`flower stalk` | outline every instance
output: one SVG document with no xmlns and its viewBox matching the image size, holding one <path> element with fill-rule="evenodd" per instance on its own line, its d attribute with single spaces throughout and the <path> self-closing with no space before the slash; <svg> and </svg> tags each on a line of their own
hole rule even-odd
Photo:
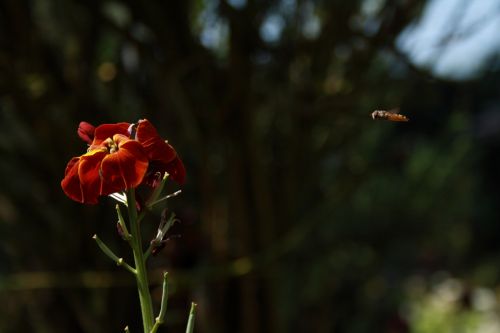
<svg viewBox="0 0 500 333">
<path fill-rule="evenodd" d="M 168 173 L 164 173 L 162 179 L 154 189 L 150 197 L 147 201 L 146 203 L 146 207 L 151 208 L 155 203 L 155 202 L 161 194 L 162 192 L 169 175 Z"/>
<path fill-rule="evenodd" d="M 163 201 L 178 195 L 183 191 L 179 190 L 171 194 L 165 196 L 159 199 L 148 204 L 149 207 L 151 207 Z"/>
<path fill-rule="evenodd" d="M 121 232 L 121 236 L 122 236 L 124 240 L 130 241 L 132 237 L 129 232 L 125 222 L 123 218 L 119 204 L 118 204 L 115 206 L 118 218 L 118 224 Z"/>
<path fill-rule="evenodd" d="M 96 234 L 92 238 L 94 239 L 101 250 L 110 258 L 114 261 L 115 261 L 118 266 L 122 266 L 130 272 L 135 275 L 136 274 L 136 270 L 126 263 L 123 258 L 120 258 L 116 255 L 114 253 Z"/>
<path fill-rule="evenodd" d="M 126 191 L 128 207 L 130 229 L 131 237 L 130 244 L 132 248 L 136 270 L 136 277 L 143 323 L 144 332 L 150 332 L 152 328 L 154 320 L 151 296 L 149 288 L 146 266 L 142 248 L 142 243 L 135 198 L 135 193 L 133 188 Z"/>
<path fill-rule="evenodd" d="M 193 333 L 194 329 L 194 327 L 195 317 L 197 304 L 193 302 L 192 301 L 190 312 L 186 329 L 186 333 Z"/>
<path fill-rule="evenodd" d="M 162 291 L 161 306 L 159 314 L 155 319 L 155 323 L 150 333 L 156 333 L 160 325 L 163 324 L 165 315 L 166 313 L 168 298 L 168 274 L 166 271 L 163 276 L 163 286 Z"/>
</svg>

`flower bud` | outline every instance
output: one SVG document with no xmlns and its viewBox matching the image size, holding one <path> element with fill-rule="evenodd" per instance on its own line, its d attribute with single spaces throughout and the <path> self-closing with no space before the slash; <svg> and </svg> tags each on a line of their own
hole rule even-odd
<svg viewBox="0 0 500 333">
<path fill-rule="evenodd" d="M 83 121 L 79 123 L 78 131 L 78 135 L 81 139 L 89 144 L 91 144 L 94 138 L 95 128 L 94 126 L 89 123 Z"/>
</svg>

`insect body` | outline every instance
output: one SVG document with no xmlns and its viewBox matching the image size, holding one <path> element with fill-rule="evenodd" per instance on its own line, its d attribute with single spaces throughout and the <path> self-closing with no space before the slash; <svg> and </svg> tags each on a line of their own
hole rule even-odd
<svg viewBox="0 0 500 333">
<path fill-rule="evenodd" d="M 410 120 L 405 116 L 398 113 L 398 109 L 394 110 L 387 111 L 383 110 L 376 110 L 372 112 L 371 116 L 374 120 L 379 119 L 398 122 L 406 122 Z"/>
</svg>

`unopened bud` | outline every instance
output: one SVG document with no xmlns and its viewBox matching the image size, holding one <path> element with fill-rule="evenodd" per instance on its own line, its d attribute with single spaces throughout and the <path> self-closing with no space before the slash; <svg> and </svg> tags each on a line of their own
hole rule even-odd
<svg viewBox="0 0 500 333">
<path fill-rule="evenodd" d="M 82 121 L 79 125 L 78 130 L 77 132 L 79 137 L 84 141 L 90 144 L 92 143 L 94 138 L 95 128 L 92 124 Z"/>
<path fill-rule="evenodd" d="M 122 226 L 118 221 L 116 225 L 117 231 L 119 235 L 123 240 L 127 240 L 127 238 Z"/>
</svg>

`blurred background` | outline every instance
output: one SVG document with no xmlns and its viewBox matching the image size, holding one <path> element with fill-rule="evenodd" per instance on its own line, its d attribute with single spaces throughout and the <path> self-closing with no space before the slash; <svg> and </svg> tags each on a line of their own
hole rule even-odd
<svg viewBox="0 0 500 333">
<path fill-rule="evenodd" d="M 60 187 L 66 162 L 84 152 L 87 146 L 75 134 L 81 120 L 96 124 L 148 118 L 178 151 L 187 168 L 188 179 L 181 195 L 170 200 L 167 205 L 182 221 L 172 233 L 182 236 L 171 240 L 161 254 L 149 261 L 155 307 L 159 308 L 161 271 L 168 270 L 171 278 L 169 307 L 163 332 L 183 332 L 191 300 L 199 304 L 195 332 L 388 332 L 393 333 L 500 332 L 500 175 L 500 3 L 495 0 L 328 0 L 187 0 L 183 1 L 1 0 L 0 5 L 0 295 L 0 332 L 120 332 L 128 324 L 132 332 L 140 332 L 140 315 L 134 279 L 102 254 L 90 237 L 96 233 L 118 253 L 129 259 L 128 247 L 116 234 L 114 201 L 104 197 L 98 206 L 79 205 L 65 196 Z M 371 120 L 372 110 L 396 108 L 411 119 L 407 124 Z M 145 242 L 152 238 L 159 221 L 159 210 L 143 221 Z M 180 189 L 173 183 L 169 191 Z"/>
</svg>

